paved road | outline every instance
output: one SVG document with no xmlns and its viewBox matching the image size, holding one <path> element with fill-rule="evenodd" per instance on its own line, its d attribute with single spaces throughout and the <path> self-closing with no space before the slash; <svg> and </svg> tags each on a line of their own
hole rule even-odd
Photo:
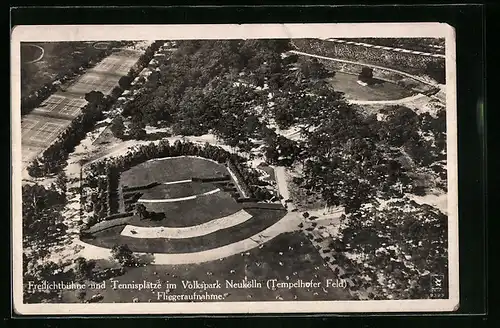
<svg viewBox="0 0 500 328">
<path fill-rule="evenodd" d="M 44 151 L 49 145 L 53 143 L 62 132 L 68 127 L 70 123 L 80 112 L 87 102 L 85 101 L 84 97 L 86 93 L 93 90 L 100 91 L 106 95 L 110 94 L 113 88 L 118 85 L 118 81 L 122 76 L 127 74 L 130 69 L 138 60 L 142 52 L 127 49 L 123 49 L 105 58 L 94 67 L 90 69 L 67 88 L 65 92 L 59 91 L 49 97 L 40 106 L 21 118 L 22 148 L 22 160 L 24 168 L 36 157 Z"/>
</svg>

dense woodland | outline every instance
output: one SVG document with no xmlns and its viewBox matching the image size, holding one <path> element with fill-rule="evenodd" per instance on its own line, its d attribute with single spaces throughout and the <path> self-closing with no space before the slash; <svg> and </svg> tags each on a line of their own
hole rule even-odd
<svg viewBox="0 0 500 328">
<path fill-rule="evenodd" d="M 24 185 L 22 189 L 22 224 L 23 238 L 22 242 L 23 246 L 23 276 L 25 281 L 38 281 L 45 280 L 52 281 L 57 279 L 57 271 L 61 269 L 59 264 L 46 260 L 50 253 L 50 247 L 64 238 L 67 226 L 63 223 L 63 218 L 61 213 L 66 201 L 62 184 L 54 184 L 48 189 L 40 185 Z M 58 296 L 54 293 L 28 292 L 25 288 L 24 301 L 52 298 Z"/>
<path fill-rule="evenodd" d="M 402 199 L 383 206 L 377 205 L 366 206 L 354 213 L 350 214 L 345 218 L 347 222 L 340 231 L 341 238 L 334 240 L 331 247 L 335 252 L 336 261 L 346 272 L 345 277 L 354 280 L 354 290 L 370 290 L 369 299 L 426 299 L 432 296 L 431 284 L 430 279 L 432 274 L 448 277 L 448 254 L 447 239 L 448 217 L 433 207 L 426 205 L 420 205 L 407 199 Z M 446 278 L 442 287 L 446 298 L 448 287 Z"/>
<path fill-rule="evenodd" d="M 129 136 L 140 138 L 145 136 L 144 126 L 170 127 L 176 135 L 199 135 L 212 132 L 227 144 L 247 152 L 257 146 L 256 140 L 264 141 L 264 152 L 269 163 L 288 166 L 301 165 L 303 175 L 295 180 L 297 184 L 310 192 L 319 192 L 328 205 L 344 205 L 348 212 L 355 211 L 365 202 L 375 197 L 399 197 L 408 192 L 422 193 L 422 182 L 415 178 L 422 168 L 428 167 L 441 175 L 445 187 L 445 173 L 440 166 L 429 167 L 434 163 L 445 160 L 445 111 L 438 112 L 437 118 L 427 114 L 418 115 L 412 110 L 401 106 L 385 108 L 385 119 L 380 120 L 374 115 L 367 116 L 346 102 L 341 94 L 325 83 L 324 78 L 334 74 L 325 69 L 321 63 L 313 60 L 283 55 L 290 47 L 287 40 L 230 40 L 226 41 L 178 41 L 176 51 L 159 63 L 159 69 L 153 72 L 146 83 L 144 92 L 127 105 L 122 115 L 129 123 Z M 292 141 L 278 134 L 270 122 L 274 122 L 278 128 L 285 129 L 293 125 L 302 126 L 303 142 Z M 124 136 L 124 127 L 117 130 Z M 117 124 L 123 126 L 123 118 Z M 405 165 L 409 161 L 415 165 Z"/>
</svg>

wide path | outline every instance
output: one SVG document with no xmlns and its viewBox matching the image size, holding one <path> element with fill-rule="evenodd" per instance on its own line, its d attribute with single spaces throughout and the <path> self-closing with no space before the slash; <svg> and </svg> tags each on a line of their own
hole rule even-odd
<svg viewBox="0 0 500 328">
<path fill-rule="evenodd" d="M 178 239 L 191 238 L 203 236 L 225 229 L 239 225 L 247 221 L 252 218 L 252 215 L 242 209 L 242 210 L 227 216 L 209 221 L 195 226 L 174 228 L 162 227 L 141 227 L 128 225 L 122 230 L 121 235 L 133 238 L 157 238 Z"/>
<path fill-rule="evenodd" d="M 366 100 L 349 100 L 349 103 L 353 104 L 364 105 L 379 105 L 377 104 L 386 105 L 394 105 L 403 104 L 417 100 L 421 98 L 423 98 L 427 97 L 426 95 L 422 94 L 418 94 L 412 96 L 394 100 L 376 100 L 372 101 Z"/>
<path fill-rule="evenodd" d="M 95 66 L 79 77 L 64 91 L 58 91 L 50 96 L 31 112 L 21 117 L 22 145 L 22 157 L 23 167 L 25 167 L 55 141 L 58 137 L 70 124 L 72 120 L 80 114 L 81 110 L 87 102 L 84 98 L 85 94 L 92 90 L 99 91 L 106 95 L 110 94 L 113 88 L 118 85 L 118 82 L 121 77 L 127 74 L 130 69 L 137 61 L 142 54 L 142 51 L 125 49 L 120 50 L 122 51 L 116 52 L 105 58 Z"/>
</svg>

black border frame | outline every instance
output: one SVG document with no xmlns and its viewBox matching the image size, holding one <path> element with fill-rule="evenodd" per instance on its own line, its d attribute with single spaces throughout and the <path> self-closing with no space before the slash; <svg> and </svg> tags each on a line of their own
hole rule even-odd
<svg viewBox="0 0 500 328">
<path fill-rule="evenodd" d="M 359 22 L 445 22 L 456 28 L 457 66 L 457 97 L 459 177 L 459 231 L 460 253 L 460 309 L 453 313 L 411 314 L 413 318 L 422 317 L 484 316 L 487 312 L 486 237 L 486 136 L 485 113 L 479 114 L 486 105 L 485 68 L 485 5 L 433 5 L 317 6 L 232 6 L 218 7 L 214 6 L 186 7 L 179 6 L 161 7 L 25 7 L 10 8 L 10 29 L 16 25 L 79 24 L 191 24 L 244 23 L 336 23 Z M 318 316 L 343 318 L 347 316 L 363 320 L 362 315 L 374 320 L 386 315 L 378 313 L 366 314 L 320 314 L 316 315 L 300 314 L 280 314 L 288 324 L 302 324 L 307 327 L 314 321 L 322 321 Z M 27 326 L 39 323 L 39 319 L 46 316 L 21 316 L 14 313 L 12 307 L 12 296 L 10 292 L 9 297 L 10 308 L 4 318 L 27 318 L 32 320 L 12 320 L 10 324 Z M 263 319 L 272 321 L 273 314 L 259 316 L 252 322 L 257 326 Z M 295 316 L 315 318 L 307 323 Z M 10 231 L 7 231 L 9 244 L 4 246 L 5 250 L 10 249 Z M 401 319 L 401 314 L 390 313 L 389 316 Z M 135 314 L 146 324 L 151 320 Z M 94 319 L 85 320 L 85 325 L 96 323 Z M 114 316 L 85 316 L 89 318 L 106 318 Z M 170 316 L 169 322 L 176 322 L 178 316 Z M 10 279 L 3 279 L 10 291 Z M 228 319 L 228 323 L 234 325 L 236 319 Z M 245 315 L 222 315 L 240 318 Z M 199 322 L 208 323 L 205 319 L 194 319 Z M 221 317 L 218 315 L 208 315 L 200 317 Z M 82 321 L 74 321 L 67 324 L 75 324 Z M 156 315 L 152 318 L 166 318 Z M 67 316 L 49 318 L 69 318 Z"/>
</svg>

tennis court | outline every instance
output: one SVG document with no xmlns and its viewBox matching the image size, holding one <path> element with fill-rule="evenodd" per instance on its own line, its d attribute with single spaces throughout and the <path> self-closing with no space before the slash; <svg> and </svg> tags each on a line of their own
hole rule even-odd
<svg viewBox="0 0 500 328">
<path fill-rule="evenodd" d="M 110 94 L 114 87 L 118 86 L 118 82 L 122 75 L 126 75 L 130 69 L 137 61 L 141 54 L 139 51 L 135 52 L 128 51 L 114 53 L 89 70 L 64 91 L 59 91 L 49 97 L 37 108 L 30 113 L 22 117 L 21 127 L 22 141 L 22 152 L 23 166 L 27 165 L 39 154 L 57 139 L 58 136 L 80 112 L 87 102 L 84 98 L 85 94 L 92 91 L 99 91 L 106 95 Z"/>
<path fill-rule="evenodd" d="M 40 107 L 36 108 L 34 112 L 39 114 L 44 113 L 51 113 L 56 115 L 60 115 L 64 118 L 72 119 L 78 115 L 81 108 L 85 106 L 86 102 L 83 98 L 79 97 L 75 97 L 75 98 L 59 94 L 52 95 L 42 103 Z"/>
</svg>

